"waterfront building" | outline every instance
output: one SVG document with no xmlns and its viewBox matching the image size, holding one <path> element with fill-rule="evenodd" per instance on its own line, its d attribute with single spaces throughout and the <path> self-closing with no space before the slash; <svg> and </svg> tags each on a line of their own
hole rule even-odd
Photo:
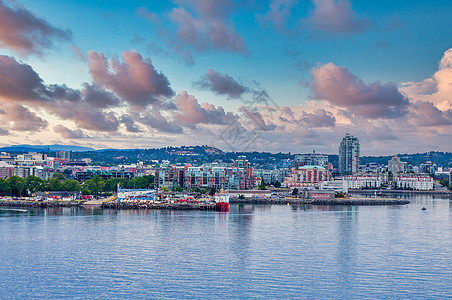
<svg viewBox="0 0 452 300">
<path fill-rule="evenodd" d="M 283 168 L 280 169 L 274 169 L 270 170 L 260 169 L 254 169 L 253 171 L 253 175 L 257 180 L 257 177 L 260 181 L 261 182 L 255 184 L 255 186 L 259 186 L 263 180 L 266 185 L 270 184 L 274 184 L 277 182 L 282 183 L 286 177 L 290 174 L 291 174 L 291 169 Z"/>
<path fill-rule="evenodd" d="M 6 179 L 7 178 L 14 176 L 15 172 L 14 171 L 14 166 L 9 164 L 4 161 L 0 161 L 0 178 Z"/>
<path fill-rule="evenodd" d="M 430 161 L 429 161 L 422 163 L 419 167 L 419 172 L 424 173 L 430 174 L 434 174 L 435 173 L 437 168 L 436 164 Z"/>
<path fill-rule="evenodd" d="M 340 175 L 346 175 L 353 174 L 358 172 L 360 149 L 360 144 L 358 138 L 350 135 L 351 134 L 347 133 L 340 143 L 339 150 L 338 170 Z"/>
<path fill-rule="evenodd" d="M 387 182 L 387 174 L 383 173 L 378 174 L 370 173 L 362 173 L 364 174 L 344 175 L 342 179 L 345 187 L 345 189 L 366 189 L 381 188 L 383 183 Z"/>
<path fill-rule="evenodd" d="M 208 164 L 198 167 L 194 167 L 190 165 L 183 166 L 167 165 L 163 165 L 155 172 L 155 183 L 157 188 L 165 187 L 171 190 L 177 187 L 181 187 L 189 189 L 196 188 L 234 189 L 243 190 L 253 189 L 255 182 L 253 175 L 253 169 L 245 156 L 240 156 L 231 164 L 221 166 L 217 164 Z"/>
<path fill-rule="evenodd" d="M 299 169 L 301 167 L 309 165 L 312 166 L 320 166 L 326 169 L 328 169 L 328 155 L 315 153 L 315 151 L 312 152 L 314 153 L 300 154 L 295 155 L 294 163 L 294 167 L 295 169 Z"/>
<path fill-rule="evenodd" d="M 400 189 L 421 190 L 433 190 L 434 186 L 433 178 L 426 174 L 413 174 L 409 173 L 407 174 L 394 174 L 393 181 L 395 186 Z"/>
<path fill-rule="evenodd" d="M 345 180 L 331 180 L 329 181 L 323 181 L 320 186 L 320 189 L 323 190 L 334 190 L 335 192 L 348 193 L 348 187 Z"/>
<path fill-rule="evenodd" d="M 388 171 L 394 174 L 397 173 L 406 172 L 406 168 L 407 164 L 400 161 L 400 159 L 397 155 L 392 158 L 392 159 L 388 161 Z"/>
<path fill-rule="evenodd" d="M 293 169 L 291 174 L 287 176 L 282 184 L 282 187 L 290 188 L 295 187 L 299 188 L 310 187 L 318 187 L 323 181 L 327 181 L 331 179 L 331 175 L 329 171 L 323 167 L 319 166 L 313 166 L 307 165 L 297 169 Z"/>
</svg>

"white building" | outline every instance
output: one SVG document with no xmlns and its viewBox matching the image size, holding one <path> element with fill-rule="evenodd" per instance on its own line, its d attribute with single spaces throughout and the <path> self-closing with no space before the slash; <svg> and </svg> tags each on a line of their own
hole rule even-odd
<svg viewBox="0 0 452 300">
<path fill-rule="evenodd" d="M 332 181 L 325 181 L 321 183 L 320 188 L 322 190 L 334 190 L 335 192 L 348 193 L 348 189 L 347 182 L 343 180 L 334 180 Z"/>
<path fill-rule="evenodd" d="M 422 190 L 433 190 L 434 187 L 433 178 L 426 174 L 394 174 L 393 181 L 397 188 L 405 189 Z"/>
<path fill-rule="evenodd" d="M 386 174 L 380 173 L 382 174 L 375 174 L 368 173 L 364 174 L 349 175 L 343 176 L 344 185 L 345 185 L 347 189 L 364 189 L 381 188 L 382 184 L 387 181 Z"/>
</svg>

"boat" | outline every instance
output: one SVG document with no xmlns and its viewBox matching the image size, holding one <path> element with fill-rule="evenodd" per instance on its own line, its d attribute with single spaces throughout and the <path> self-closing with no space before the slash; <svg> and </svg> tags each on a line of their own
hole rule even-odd
<svg viewBox="0 0 452 300">
<path fill-rule="evenodd" d="M 216 210 L 219 211 L 228 212 L 229 210 L 229 193 L 222 189 L 221 189 L 219 193 L 214 195 L 216 196 L 214 197 L 216 205 Z"/>
</svg>

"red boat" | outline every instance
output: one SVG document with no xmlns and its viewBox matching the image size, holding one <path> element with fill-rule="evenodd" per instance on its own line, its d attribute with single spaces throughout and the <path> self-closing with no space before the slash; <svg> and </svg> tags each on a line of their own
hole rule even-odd
<svg viewBox="0 0 452 300">
<path fill-rule="evenodd" d="M 222 189 L 218 195 L 215 195 L 216 209 L 218 211 L 228 212 L 229 210 L 229 194 Z"/>
</svg>

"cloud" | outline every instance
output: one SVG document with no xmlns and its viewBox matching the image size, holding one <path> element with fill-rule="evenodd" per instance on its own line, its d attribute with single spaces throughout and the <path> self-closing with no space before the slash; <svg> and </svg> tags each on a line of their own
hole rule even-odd
<svg viewBox="0 0 452 300">
<path fill-rule="evenodd" d="M 141 130 L 137 127 L 133 118 L 128 114 L 121 115 L 120 122 L 126 126 L 126 130 L 129 132 L 141 132 Z"/>
<path fill-rule="evenodd" d="M 414 100 L 419 100 L 432 102 L 439 109 L 445 111 L 452 109 L 452 48 L 445 51 L 442 58 L 439 63 L 439 67 L 432 77 L 431 77 L 419 82 L 408 82 L 402 83 L 401 90 L 410 98 Z"/>
<path fill-rule="evenodd" d="M 74 43 L 73 45 L 72 43 L 71 48 L 79 59 L 83 62 L 87 62 L 87 58 L 86 57 Z"/>
<path fill-rule="evenodd" d="M 6 5 L 4 1 L 0 0 L 0 47 L 8 48 L 17 52 L 21 55 L 26 56 L 32 54 L 42 54 L 44 50 L 53 47 L 55 41 L 70 41 L 72 33 L 68 30 L 61 30 L 50 24 L 41 18 L 37 17 L 23 6 L 18 6 L 13 8 Z"/>
<path fill-rule="evenodd" d="M 197 99 L 193 96 L 188 94 L 186 91 L 181 91 L 179 95 L 175 97 L 174 101 L 176 105 L 180 112 L 175 113 L 174 116 L 175 121 L 181 124 L 191 125 L 202 124 L 228 124 L 236 120 L 237 116 L 230 112 L 226 113 L 222 107 L 216 107 L 212 104 L 206 103 L 199 104 Z"/>
<path fill-rule="evenodd" d="M 121 62 L 117 59 L 107 60 L 103 54 L 93 51 L 88 51 L 89 71 L 95 83 L 102 87 L 113 91 L 131 105 L 137 107 L 145 107 L 149 105 L 156 105 L 160 104 L 163 98 L 169 97 L 174 95 L 169 82 L 165 75 L 156 71 L 149 58 L 143 59 L 141 55 L 134 50 L 130 52 L 122 51 L 122 57 L 124 62 Z"/>
<path fill-rule="evenodd" d="M 40 77 L 29 65 L 17 62 L 13 57 L 2 55 L 0 55 L 0 97 L 18 101 L 23 100 L 44 100 L 43 93 L 45 91 L 45 87 Z"/>
<path fill-rule="evenodd" d="M 258 15 L 257 20 L 262 24 L 270 23 L 277 31 L 284 34 L 289 35 L 291 32 L 287 26 L 287 22 L 291 15 L 291 10 L 297 3 L 298 5 L 298 0 L 271 0 L 269 4 L 269 9 L 265 15 Z"/>
<path fill-rule="evenodd" d="M 442 111 L 437 108 L 433 103 L 426 101 L 416 101 L 414 104 L 414 111 L 416 115 L 417 125 L 426 127 L 433 126 L 452 125 L 452 108 L 446 111 Z"/>
<path fill-rule="evenodd" d="M 336 120 L 333 114 L 323 109 L 318 109 L 313 113 L 307 113 L 303 111 L 302 114 L 302 118 L 301 120 L 306 123 L 309 127 L 315 128 L 324 127 L 334 127 L 336 122 Z"/>
<path fill-rule="evenodd" d="M 143 17 L 147 19 L 154 25 L 160 25 L 161 23 L 161 21 L 157 14 L 149 11 L 146 7 L 141 7 L 136 10 L 136 14 Z"/>
<path fill-rule="evenodd" d="M 147 18 L 152 24 L 156 26 L 156 32 L 161 43 L 165 45 L 188 65 L 194 64 L 194 57 L 193 53 L 199 53 L 223 51 L 227 52 L 240 53 L 246 56 L 248 53 L 244 40 L 235 30 L 233 23 L 230 19 L 232 13 L 236 11 L 239 5 L 232 0 L 212 0 L 208 1 L 204 0 L 184 1 L 172 1 L 177 5 L 168 12 L 169 20 L 161 19 L 154 13 L 150 12 L 144 7 L 137 9 L 137 15 Z M 165 55 L 166 50 L 162 50 L 156 43 L 151 42 L 150 46 L 150 50 L 160 55 Z"/>
<path fill-rule="evenodd" d="M 0 117 L 2 124 L 8 124 L 10 130 L 19 131 L 29 131 L 34 132 L 39 131 L 47 127 L 48 122 L 39 117 L 36 113 L 31 111 L 27 108 L 19 104 L 11 103 L 3 103 L 1 107 L 2 107 Z"/>
<path fill-rule="evenodd" d="M 209 1 L 201 0 L 193 1 L 178 1 L 178 3 L 185 6 L 180 6 L 173 9 L 170 14 L 171 21 L 178 25 L 177 36 L 188 44 L 196 51 L 206 51 L 211 49 L 215 49 L 230 52 L 237 52 L 247 55 L 247 50 L 243 38 L 236 32 L 231 21 L 229 21 L 229 15 L 235 10 L 235 3 L 231 0 L 213 0 Z M 198 16 L 195 17 L 187 10 L 192 7 Z"/>
<path fill-rule="evenodd" d="M 351 3 L 347 0 L 312 0 L 315 6 L 312 15 L 303 21 L 315 32 L 327 35 L 343 35 L 360 33 L 369 27 L 370 23 L 368 20 L 359 18 L 351 8 Z"/>
<path fill-rule="evenodd" d="M 78 139 L 87 138 L 90 136 L 85 135 L 82 130 L 78 129 L 74 130 L 72 130 L 64 126 L 59 124 L 59 125 L 54 126 L 53 129 L 55 133 L 59 133 L 61 136 L 62 137 L 66 139 Z"/>
<path fill-rule="evenodd" d="M 82 95 L 85 102 L 93 107 L 98 108 L 108 108 L 117 107 L 121 105 L 121 100 L 112 93 L 109 92 L 94 84 L 85 83 L 83 86 Z"/>
<path fill-rule="evenodd" d="M 218 95 L 226 95 L 231 98 L 240 98 L 244 93 L 248 91 L 247 87 L 239 83 L 232 77 L 226 74 L 219 73 L 212 69 L 209 69 L 207 73 L 201 77 L 201 80 L 194 83 L 194 85 L 201 88 L 210 90 Z"/>
<path fill-rule="evenodd" d="M 134 120 L 158 131 L 163 132 L 177 134 L 181 134 L 184 132 L 183 127 L 173 122 L 169 121 L 166 117 L 162 115 L 160 111 L 156 109 L 150 109 L 140 114 L 138 113 L 132 113 L 131 115 Z"/>
<path fill-rule="evenodd" d="M 355 116 L 374 119 L 383 118 L 398 118 L 404 116 L 408 112 L 409 100 L 402 94 L 401 94 L 395 85 L 391 83 L 381 84 L 379 81 L 368 84 L 365 83 L 350 72 L 347 68 L 335 66 L 332 62 L 319 67 L 311 69 L 312 81 L 312 87 L 315 97 L 319 99 L 324 99 L 334 105 L 346 108 Z"/>
</svg>

